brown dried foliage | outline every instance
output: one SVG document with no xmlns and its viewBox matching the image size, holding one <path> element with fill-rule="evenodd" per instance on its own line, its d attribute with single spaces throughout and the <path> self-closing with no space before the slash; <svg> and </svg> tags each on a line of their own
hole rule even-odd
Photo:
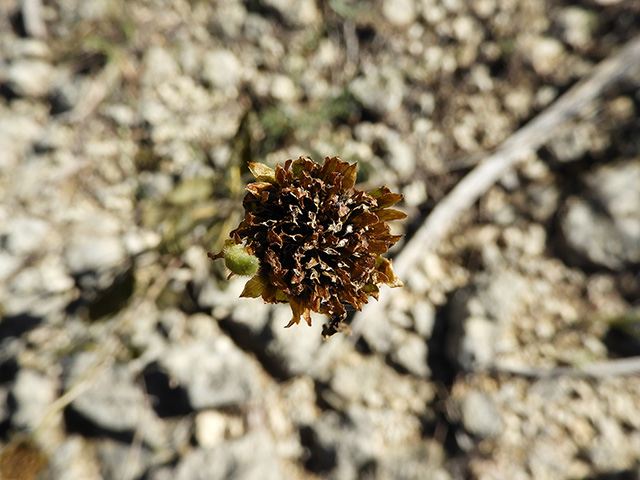
<svg viewBox="0 0 640 480">
<path fill-rule="evenodd" d="M 326 157 L 324 164 L 320 165 L 308 157 L 301 157 L 296 160 L 288 160 L 283 167 L 277 166 L 275 171 L 261 164 L 251 163 L 250 168 L 257 181 L 248 185 L 244 202 L 245 218 L 231 234 L 230 244 L 242 244 L 261 261 L 258 273 L 248 281 L 241 296 L 246 297 L 261 297 L 268 303 L 290 302 L 293 316 L 287 327 L 299 323 L 301 317 L 311 325 L 310 311 L 326 314 L 332 319 L 323 332 L 326 336 L 347 328 L 342 321 L 346 316 L 345 304 L 349 304 L 361 311 L 369 296 L 378 299 L 379 287 L 384 284 L 394 287 L 403 285 L 393 272 L 390 261 L 380 256 L 400 239 L 402 235 L 391 235 L 387 222 L 406 217 L 402 212 L 389 208 L 401 200 L 403 196 L 392 192 L 385 186 L 366 192 L 354 188 L 356 177 L 357 164 L 350 165 L 336 157 Z M 214 259 L 224 254 L 210 255 Z"/>
</svg>

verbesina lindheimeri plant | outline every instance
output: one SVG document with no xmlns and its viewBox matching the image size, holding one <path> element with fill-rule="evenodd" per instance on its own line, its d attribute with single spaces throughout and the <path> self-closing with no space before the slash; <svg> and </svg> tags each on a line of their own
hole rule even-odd
<svg viewBox="0 0 640 480">
<path fill-rule="evenodd" d="M 289 303 L 294 316 L 286 327 L 298 324 L 302 318 L 311 326 L 311 311 L 327 315 L 331 318 L 322 331 L 325 337 L 349 328 L 343 321 L 346 317 L 346 303 L 361 311 L 370 296 L 378 299 L 379 287 L 384 284 L 393 287 L 403 286 L 392 270 L 391 261 L 381 256 L 403 235 L 391 235 L 388 221 L 406 218 L 403 212 L 390 208 L 403 198 L 403 194 L 393 193 L 385 186 L 366 192 L 355 188 L 357 164 L 350 165 L 336 157 L 326 157 L 323 166 L 308 157 L 299 157 L 273 169 L 259 163 L 250 163 L 249 168 L 257 180 L 246 187 L 247 193 L 243 201 L 245 219 L 234 229 L 220 254 L 207 254 L 213 260 L 223 257 L 232 274 L 252 275 L 240 297 L 261 297 L 267 303 Z"/>
</svg>

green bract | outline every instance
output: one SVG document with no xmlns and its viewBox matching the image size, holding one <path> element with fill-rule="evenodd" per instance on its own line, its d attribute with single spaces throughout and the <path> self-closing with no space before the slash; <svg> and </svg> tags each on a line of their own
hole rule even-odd
<svg viewBox="0 0 640 480">
<path fill-rule="evenodd" d="M 226 248 L 224 252 L 224 258 L 225 264 L 234 274 L 241 275 L 253 275 L 258 271 L 259 265 L 259 259 L 253 255 L 249 253 L 244 245 L 239 244 L 237 245 L 232 245 Z"/>
</svg>

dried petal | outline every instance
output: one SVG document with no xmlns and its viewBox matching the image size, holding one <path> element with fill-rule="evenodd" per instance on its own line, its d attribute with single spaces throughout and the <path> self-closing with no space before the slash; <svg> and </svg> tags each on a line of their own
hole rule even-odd
<svg viewBox="0 0 640 480">
<path fill-rule="evenodd" d="M 247 190 L 257 197 L 261 197 L 263 192 L 267 191 L 273 187 L 272 183 L 267 182 L 259 181 L 247 185 L 246 190 Z"/>
<path fill-rule="evenodd" d="M 393 220 L 402 219 L 406 218 L 407 215 L 403 212 L 393 209 L 383 209 L 376 212 L 377 217 L 378 216 L 379 220 L 384 222 Z"/>
<path fill-rule="evenodd" d="M 357 162 L 347 168 L 344 173 L 344 178 L 342 182 L 342 186 L 344 190 L 349 190 L 355 186 L 357 173 Z"/>
<path fill-rule="evenodd" d="M 288 328 L 295 324 L 299 324 L 301 316 L 306 322 L 311 327 L 312 321 L 310 315 L 310 311 L 308 307 L 303 304 L 305 303 L 297 299 L 291 299 L 290 303 L 292 310 L 293 315 L 291 321 L 284 328 Z"/>
<path fill-rule="evenodd" d="M 377 209 L 383 208 L 387 208 L 394 205 L 403 199 L 403 194 L 388 193 L 377 199 Z"/>
<path fill-rule="evenodd" d="M 386 208 L 394 205 L 403 199 L 403 194 L 392 193 L 389 188 L 385 184 L 385 186 L 376 188 L 367 193 L 377 200 L 377 205 L 376 209 Z"/>
</svg>

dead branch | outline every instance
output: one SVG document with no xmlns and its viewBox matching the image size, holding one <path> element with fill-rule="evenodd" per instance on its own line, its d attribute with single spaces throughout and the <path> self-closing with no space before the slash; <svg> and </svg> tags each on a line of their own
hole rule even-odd
<svg viewBox="0 0 640 480">
<path fill-rule="evenodd" d="M 616 359 L 586 364 L 581 366 L 569 367 L 558 367 L 550 368 L 526 366 L 512 366 L 497 364 L 492 366 L 488 370 L 495 373 L 503 373 L 531 378 L 546 378 L 564 376 L 570 377 L 591 378 L 601 378 L 619 376 L 628 376 L 640 374 L 640 357 L 630 357 L 628 358 Z"/>
</svg>

